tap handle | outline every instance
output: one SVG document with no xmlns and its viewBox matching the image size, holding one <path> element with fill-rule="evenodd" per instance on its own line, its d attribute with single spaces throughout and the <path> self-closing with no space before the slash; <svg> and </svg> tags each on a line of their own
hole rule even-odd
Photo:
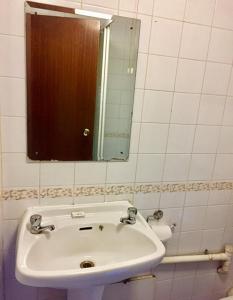
<svg viewBox="0 0 233 300">
<path fill-rule="evenodd" d="M 40 226 L 41 224 L 42 216 L 38 214 L 35 214 L 31 216 L 30 219 L 30 224 L 33 226 Z"/>
<path fill-rule="evenodd" d="M 130 218 L 134 218 L 137 214 L 137 208 L 135 207 L 129 207 L 128 210 L 128 214 Z"/>
</svg>

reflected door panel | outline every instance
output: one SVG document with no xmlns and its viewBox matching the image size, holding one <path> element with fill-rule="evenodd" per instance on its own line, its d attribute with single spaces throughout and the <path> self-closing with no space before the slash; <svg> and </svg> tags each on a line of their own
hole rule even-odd
<svg viewBox="0 0 233 300">
<path fill-rule="evenodd" d="M 99 51 L 99 44 L 100 24 L 100 20 L 80 19 L 40 15 L 34 14 L 26 14 L 27 69 L 27 91 L 28 127 L 28 155 L 30 159 L 37 160 L 64 160 L 68 161 L 87 160 L 92 160 L 94 122 L 96 95 L 97 67 Z"/>
</svg>

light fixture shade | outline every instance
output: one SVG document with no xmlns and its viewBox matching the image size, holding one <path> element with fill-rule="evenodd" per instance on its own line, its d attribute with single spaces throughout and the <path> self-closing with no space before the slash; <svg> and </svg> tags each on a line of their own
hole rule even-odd
<svg viewBox="0 0 233 300">
<path fill-rule="evenodd" d="M 79 14 L 79 15 L 91 17 L 96 18 L 110 20 L 112 19 L 112 15 L 103 13 L 96 12 L 90 11 L 85 10 L 75 9 L 75 14 Z"/>
</svg>

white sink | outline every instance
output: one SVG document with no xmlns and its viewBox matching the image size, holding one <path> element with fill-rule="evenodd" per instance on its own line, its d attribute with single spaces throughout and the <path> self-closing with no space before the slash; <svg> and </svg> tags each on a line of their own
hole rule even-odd
<svg viewBox="0 0 233 300">
<path fill-rule="evenodd" d="M 17 244 L 16 277 L 22 284 L 39 287 L 63 288 L 72 289 L 83 288 L 104 285 L 122 280 L 146 271 L 160 263 L 165 253 L 165 248 L 161 242 L 141 215 L 137 214 L 135 225 L 125 225 L 120 222 L 120 218 L 127 216 L 127 208 L 131 206 L 129 202 L 117 202 L 96 204 L 80 205 L 36 207 L 29 208 L 25 213 L 19 228 Z M 34 214 L 40 214 L 42 217 L 42 225 L 47 225 L 52 224 L 56 226 L 54 231 L 47 231 L 40 234 L 32 234 L 30 231 L 30 216 Z M 79 267 L 83 261 L 89 261 L 94 263 L 94 267 L 86 268 Z M 71 212 L 83 212 L 83 217 L 71 218 Z"/>
</svg>

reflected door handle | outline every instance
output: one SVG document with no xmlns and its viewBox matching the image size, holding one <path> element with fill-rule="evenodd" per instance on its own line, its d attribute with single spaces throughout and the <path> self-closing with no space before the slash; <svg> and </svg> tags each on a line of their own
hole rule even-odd
<svg viewBox="0 0 233 300">
<path fill-rule="evenodd" d="M 85 136 L 88 136 L 90 134 L 90 130 L 87 128 L 85 128 L 83 132 L 84 137 Z"/>
</svg>

